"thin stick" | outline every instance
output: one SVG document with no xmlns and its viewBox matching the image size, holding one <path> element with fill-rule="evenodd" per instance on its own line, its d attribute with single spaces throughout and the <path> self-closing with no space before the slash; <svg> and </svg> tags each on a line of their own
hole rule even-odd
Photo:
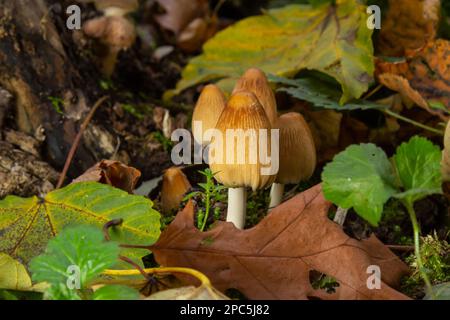
<svg viewBox="0 0 450 320">
<path fill-rule="evenodd" d="M 63 170 L 60 175 L 56 188 L 57 189 L 61 188 L 64 182 L 66 175 L 77 149 L 82 136 L 93 116 L 95 112 L 101 104 L 110 97 L 104 96 L 97 101 L 83 122 L 78 133 L 77 134 L 73 142 L 65 163 Z"/>
<path fill-rule="evenodd" d="M 345 208 L 338 207 L 333 221 L 341 226 L 343 226 L 348 212 L 348 209 L 343 209 Z"/>
<path fill-rule="evenodd" d="M 413 120 L 400 115 L 388 109 L 384 109 L 380 111 L 382 111 L 387 114 L 393 117 L 421 128 L 428 131 L 444 136 L 444 131 L 439 130 L 420 123 Z"/>
<path fill-rule="evenodd" d="M 404 245 L 387 245 L 388 248 L 395 251 L 400 251 L 407 252 L 414 251 L 414 246 Z"/>
<path fill-rule="evenodd" d="M 147 274 L 158 274 L 177 273 L 181 273 L 190 275 L 196 278 L 204 285 L 211 285 L 210 280 L 202 273 L 194 269 L 178 267 L 160 267 L 158 268 L 147 268 L 142 270 Z M 140 271 L 136 270 L 110 270 L 108 269 L 103 272 L 104 275 L 117 276 L 124 276 L 137 275 L 141 273 Z"/>
<path fill-rule="evenodd" d="M 123 219 L 119 218 L 120 219 L 115 219 L 111 220 L 104 224 L 102 230 L 106 241 L 110 241 L 111 239 L 110 235 L 109 234 L 109 228 L 114 226 L 118 226 L 122 224 L 123 223 Z"/>
</svg>

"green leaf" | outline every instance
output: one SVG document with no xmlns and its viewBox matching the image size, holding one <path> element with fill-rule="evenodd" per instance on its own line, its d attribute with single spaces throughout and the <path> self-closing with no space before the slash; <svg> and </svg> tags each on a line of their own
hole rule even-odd
<svg viewBox="0 0 450 320">
<path fill-rule="evenodd" d="M 373 225 L 377 225 L 381 218 L 383 207 L 386 202 L 396 191 L 393 176 L 392 167 L 384 151 L 373 144 L 363 144 L 359 145 L 352 145 L 342 152 L 335 156 L 332 162 L 326 165 L 322 173 L 323 187 L 323 191 L 326 198 L 343 208 L 349 208 L 353 207 L 359 215 Z"/>
<path fill-rule="evenodd" d="M 290 5 L 283 8 L 268 10 L 264 15 L 247 18 L 240 21 L 217 34 L 204 45 L 203 54 L 192 59 L 183 71 L 181 80 L 173 93 L 177 94 L 187 88 L 202 82 L 220 80 L 217 84 L 229 93 L 237 79 L 248 67 L 257 67 L 268 73 L 284 76 L 291 76 L 304 69 L 321 71 L 334 78 L 341 84 L 343 93 L 341 104 L 353 98 L 358 98 L 366 91 L 373 78 L 374 67 L 373 56 L 372 31 L 366 25 L 366 8 L 356 0 L 338 0 L 336 6 L 326 5 L 315 8 L 310 5 Z"/>
<path fill-rule="evenodd" d="M 415 136 L 406 143 L 402 143 L 397 149 L 393 158 L 395 165 L 397 174 L 403 188 L 404 192 L 395 195 L 396 198 L 407 199 L 412 203 L 428 195 L 438 193 L 442 193 L 441 186 L 442 181 L 440 165 L 441 159 L 441 152 L 438 146 L 435 145 L 424 137 Z"/>
<path fill-rule="evenodd" d="M 160 232 L 160 214 L 152 208 L 153 204 L 149 199 L 141 196 L 131 195 L 123 191 L 110 186 L 94 182 L 82 182 L 69 185 L 65 188 L 50 192 L 43 200 L 35 197 L 25 199 L 13 196 L 9 196 L 0 201 L 0 252 L 4 252 L 26 264 L 35 256 L 43 252 L 48 240 L 57 234 L 67 225 L 94 225 L 100 230 L 105 223 L 113 219 L 123 218 L 122 226 L 115 227 L 110 230 L 112 240 L 122 243 L 149 245 L 153 243 L 158 239 Z M 148 253 L 148 250 L 140 249 L 123 249 L 122 254 L 135 259 L 139 259 Z"/>
<path fill-rule="evenodd" d="M 274 82 L 288 85 L 292 87 L 284 87 L 277 90 L 286 92 L 295 98 L 309 102 L 316 106 L 328 109 L 343 110 L 353 110 L 360 109 L 364 110 L 369 109 L 384 109 L 388 106 L 369 101 L 356 99 L 342 105 L 339 102 L 342 92 L 331 85 L 313 78 L 303 78 L 294 80 L 270 75 L 268 80 Z"/>
<path fill-rule="evenodd" d="M 81 297 L 78 295 L 77 290 L 73 290 L 68 288 L 66 284 L 67 283 L 61 283 L 53 285 L 46 290 L 44 294 L 44 300 L 81 300 Z"/>
<path fill-rule="evenodd" d="M 67 227 L 55 237 L 49 241 L 45 253 L 33 259 L 30 263 L 30 268 L 33 280 L 38 281 L 46 282 L 53 285 L 66 284 L 69 278 L 79 277 L 79 289 L 84 287 L 104 270 L 113 266 L 117 263 L 120 250 L 118 244 L 114 242 L 106 242 L 102 232 L 97 228 L 90 226 Z"/>
<path fill-rule="evenodd" d="M 139 293 L 135 289 L 122 285 L 107 285 L 100 288 L 94 292 L 93 296 L 93 300 L 139 300 Z"/>
</svg>

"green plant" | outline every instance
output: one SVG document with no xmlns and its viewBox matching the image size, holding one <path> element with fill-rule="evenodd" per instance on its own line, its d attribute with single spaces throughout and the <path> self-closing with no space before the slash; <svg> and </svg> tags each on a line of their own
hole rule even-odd
<svg viewBox="0 0 450 320">
<path fill-rule="evenodd" d="M 157 131 L 152 133 L 153 138 L 157 140 L 163 147 L 163 148 L 166 152 L 170 152 L 172 149 L 174 145 L 172 141 L 164 136 L 160 131 Z"/>
<path fill-rule="evenodd" d="M 37 282 L 47 282 L 49 286 L 44 293 L 44 298 L 54 300 L 111 300 L 118 299 L 125 300 L 138 299 L 138 292 L 129 287 L 118 285 L 106 285 L 95 291 L 90 287 L 103 271 L 115 265 L 118 261 L 120 249 L 116 242 L 106 242 L 101 231 L 93 227 L 85 226 L 67 227 L 54 238 L 50 240 L 44 253 L 31 261 L 30 266 L 33 280 Z"/>
<path fill-rule="evenodd" d="M 55 111 L 60 114 L 63 114 L 62 108 L 64 104 L 64 100 L 63 99 L 59 97 L 49 96 L 48 99 L 51 103 Z"/>
<path fill-rule="evenodd" d="M 223 191 L 227 188 L 214 182 L 214 174 L 209 168 L 198 172 L 207 178 L 205 183 L 200 183 L 198 184 L 202 190 L 200 191 L 194 191 L 188 194 L 184 199 L 184 201 L 192 198 L 193 197 L 200 196 L 202 200 L 202 204 L 198 206 L 199 208 L 198 212 L 197 227 L 202 231 L 204 230 L 211 210 L 213 210 L 214 217 L 217 221 L 220 215 L 220 207 L 214 207 L 214 203 L 223 202 L 226 200 L 226 196 Z"/>
<path fill-rule="evenodd" d="M 450 257 L 448 253 L 450 252 L 450 245 L 444 240 L 439 239 L 436 233 L 432 235 L 427 235 L 426 237 L 422 237 L 422 244 L 420 250 L 423 262 L 423 267 L 426 272 L 427 273 L 431 283 L 437 284 L 450 281 Z M 414 255 L 410 255 L 406 260 L 415 271 L 413 273 L 406 282 L 406 286 L 413 286 L 422 283 L 423 281 L 420 276 L 419 269 Z"/>
<path fill-rule="evenodd" d="M 420 249 L 420 227 L 414 209 L 414 202 L 432 194 L 441 193 L 441 173 L 440 169 L 441 153 L 440 149 L 425 138 L 415 136 L 406 143 L 401 144 L 397 149 L 395 155 L 389 160 L 383 150 L 372 144 L 353 145 L 337 155 L 324 169 L 322 174 L 323 186 L 323 191 L 326 198 L 343 208 L 353 208 L 359 215 L 373 225 L 377 226 L 382 216 L 384 204 L 392 197 L 399 199 L 408 212 L 414 232 L 415 259 L 420 273 L 430 293 L 431 291 L 431 283 L 425 268 Z"/>
</svg>

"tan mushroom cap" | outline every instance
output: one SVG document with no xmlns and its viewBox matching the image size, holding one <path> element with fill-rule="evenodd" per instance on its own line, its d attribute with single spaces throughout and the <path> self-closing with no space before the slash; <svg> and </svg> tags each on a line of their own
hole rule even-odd
<svg viewBox="0 0 450 320">
<path fill-rule="evenodd" d="M 267 129 L 267 151 L 270 156 L 271 128 L 270 123 L 263 108 L 254 94 L 246 91 L 240 91 L 233 94 L 229 100 L 218 121 L 216 127 L 222 134 L 223 140 L 223 149 L 219 150 L 209 149 L 209 158 L 212 159 L 214 150 L 218 152 L 222 151 L 223 159 L 222 163 L 210 163 L 211 170 L 216 173 L 215 178 L 224 185 L 231 188 L 246 187 L 250 187 L 254 190 L 263 188 L 271 184 L 274 180 L 275 176 L 262 175 L 261 170 L 262 166 L 260 162 L 259 155 L 260 142 L 258 138 L 259 134 L 259 129 Z M 245 132 L 248 129 L 253 129 L 256 134 L 256 138 L 251 145 L 251 139 L 247 136 L 240 141 L 236 138 L 232 139 L 228 138 L 226 134 L 227 129 L 241 129 Z M 238 162 L 239 150 L 244 156 L 244 160 L 242 164 Z M 234 159 L 231 159 L 231 155 L 227 150 L 227 144 L 234 152 Z M 251 155 L 253 151 L 257 159 L 251 163 Z M 231 160 L 227 164 L 227 157 Z M 211 145 L 214 145 L 214 138 Z"/>
<path fill-rule="evenodd" d="M 104 16 L 88 20 L 83 26 L 83 30 L 88 36 L 100 39 L 102 43 L 118 50 L 127 49 L 132 46 L 136 38 L 136 32 L 133 23 L 124 17 L 116 16 L 110 16 L 108 17 Z"/>
<path fill-rule="evenodd" d="M 194 130 L 194 122 L 198 121 L 202 122 L 202 128 L 201 137 L 196 136 L 194 131 L 194 138 L 198 143 L 203 144 L 210 142 L 203 139 L 205 131 L 212 128 L 215 128 L 218 120 L 221 114 L 224 109 L 226 104 L 226 100 L 224 94 L 215 84 L 210 84 L 204 87 L 198 99 L 193 113 L 192 120 L 192 127 Z"/>
<path fill-rule="evenodd" d="M 178 209 L 182 200 L 186 193 L 191 187 L 191 185 L 185 175 L 180 168 L 173 167 L 166 170 L 163 176 L 162 188 L 161 191 L 161 208 L 164 213 L 169 213 L 173 210 Z"/>
<path fill-rule="evenodd" d="M 303 180 L 310 178 L 314 171 L 316 164 L 316 153 L 314 141 L 309 127 L 301 114 L 295 112 L 292 112 L 281 115 L 278 119 L 276 126 L 279 130 L 280 139 L 279 152 L 280 156 L 279 171 L 275 182 L 282 184 L 295 184 Z"/>
<path fill-rule="evenodd" d="M 246 71 L 238 81 L 232 93 L 242 90 L 249 91 L 255 94 L 259 101 L 263 107 L 270 122 L 273 127 L 277 120 L 277 108 L 275 96 L 273 91 L 270 86 L 266 76 L 264 72 L 257 68 L 251 68 Z"/>
</svg>

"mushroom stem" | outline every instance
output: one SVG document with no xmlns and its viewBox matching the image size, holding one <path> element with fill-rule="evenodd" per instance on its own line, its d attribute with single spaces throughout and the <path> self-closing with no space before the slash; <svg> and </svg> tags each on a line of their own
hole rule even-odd
<svg viewBox="0 0 450 320">
<path fill-rule="evenodd" d="M 228 204 L 227 217 L 226 221 L 231 222 L 239 229 L 243 229 L 245 224 L 246 208 L 246 187 L 240 187 L 238 188 L 228 188 Z"/>
<path fill-rule="evenodd" d="M 108 77 L 111 77 L 114 71 L 118 56 L 120 50 L 116 48 L 108 48 L 108 52 L 106 56 L 102 62 L 102 70 L 104 74 Z"/>
<path fill-rule="evenodd" d="M 284 191 L 284 186 L 286 185 L 279 183 L 273 183 L 271 187 L 270 196 L 270 197 L 269 211 L 273 208 L 279 205 L 282 201 L 282 199 Z"/>
</svg>

